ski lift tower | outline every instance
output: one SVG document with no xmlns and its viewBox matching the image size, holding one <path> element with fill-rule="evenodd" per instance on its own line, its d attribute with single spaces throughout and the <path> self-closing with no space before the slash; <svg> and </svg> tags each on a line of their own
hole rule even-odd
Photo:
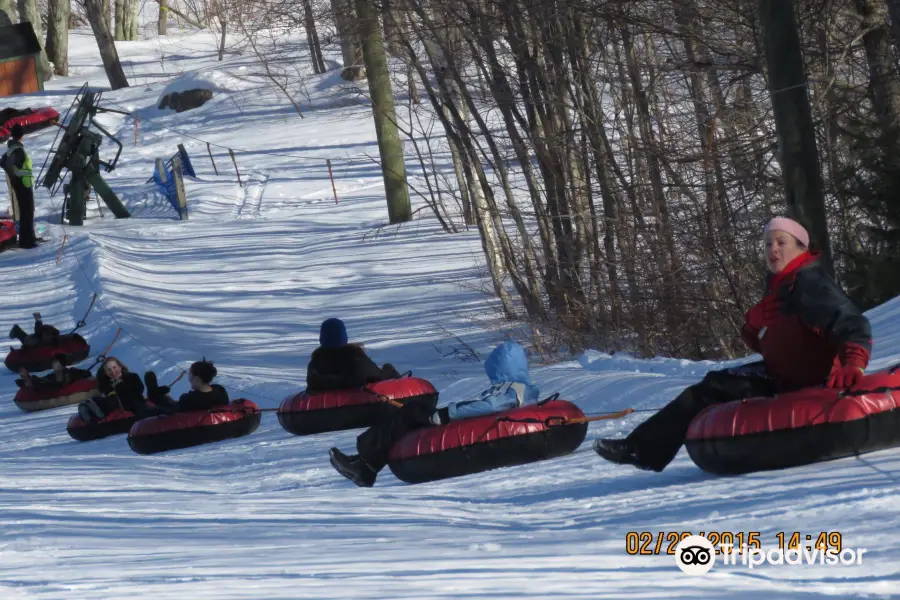
<svg viewBox="0 0 900 600">
<path fill-rule="evenodd" d="M 63 184 L 64 198 L 62 219 L 68 215 L 70 225 L 82 226 L 86 210 L 86 200 L 91 186 L 117 218 L 130 218 L 130 213 L 99 173 L 102 165 L 107 173 L 114 169 L 123 148 L 119 141 L 94 120 L 98 112 L 113 112 L 127 115 L 127 112 L 99 107 L 101 92 L 89 91 L 86 83 L 78 92 L 63 121 L 72 113 L 71 119 L 64 125 L 59 125 L 63 134 L 60 140 L 59 132 L 41 170 L 42 176 L 48 160 L 53 156 L 48 169 L 40 184 L 49 189 L 52 197 L 65 177 L 63 169 L 70 171 L 69 184 Z M 92 125 L 118 146 L 118 151 L 111 162 L 102 161 L 99 156 L 99 148 L 104 138 L 100 134 L 89 129 Z"/>
</svg>

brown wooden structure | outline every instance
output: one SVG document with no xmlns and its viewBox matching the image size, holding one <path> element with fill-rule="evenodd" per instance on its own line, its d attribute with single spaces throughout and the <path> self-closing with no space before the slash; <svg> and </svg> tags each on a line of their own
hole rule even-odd
<svg viewBox="0 0 900 600">
<path fill-rule="evenodd" d="M 41 51 L 41 47 L 30 22 L 0 27 L 0 97 L 43 91 L 43 78 L 38 67 L 38 58 Z"/>
</svg>

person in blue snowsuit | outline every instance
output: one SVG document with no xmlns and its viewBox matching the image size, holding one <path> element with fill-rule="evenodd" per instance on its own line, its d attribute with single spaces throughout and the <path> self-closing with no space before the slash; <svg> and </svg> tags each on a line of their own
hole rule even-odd
<svg viewBox="0 0 900 600">
<path fill-rule="evenodd" d="M 443 425 L 452 421 L 496 413 L 537 402 L 539 397 L 539 388 L 530 379 L 526 353 L 522 346 L 513 342 L 506 342 L 493 349 L 483 366 L 492 385 L 475 398 L 454 402 L 438 409 L 426 401 L 413 401 L 386 415 L 375 425 L 357 437 L 357 455 L 345 455 L 337 448 L 332 448 L 329 453 L 332 466 L 340 473 L 360 487 L 373 487 L 378 472 L 386 465 L 390 450 L 394 443 L 410 431 L 429 426 Z"/>
</svg>

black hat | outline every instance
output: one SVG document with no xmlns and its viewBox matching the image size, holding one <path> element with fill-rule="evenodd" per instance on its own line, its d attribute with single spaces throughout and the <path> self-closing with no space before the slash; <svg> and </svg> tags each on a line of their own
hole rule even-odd
<svg viewBox="0 0 900 600">
<path fill-rule="evenodd" d="M 21 124 L 14 124 L 10 130 L 10 134 L 13 140 L 17 140 L 21 139 L 24 135 L 24 129 Z"/>
</svg>

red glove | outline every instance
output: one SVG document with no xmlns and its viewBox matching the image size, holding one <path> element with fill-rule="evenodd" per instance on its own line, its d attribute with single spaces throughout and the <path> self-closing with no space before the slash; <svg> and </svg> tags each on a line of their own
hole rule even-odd
<svg viewBox="0 0 900 600">
<path fill-rule="evenodd" d="M 845 365 L 836 365 L 831 372 L 828 383 L 828 387 L 840 389 L 850 389 L 857 385 L 864 374 L 864 370 L 860 367 Z"/>
<path fill-rule="evenodd" d="M 864 347 L 854 344 L 846 344 L 841 351 L 840 362 L 835 364 L 829 376 L 828 387 L 835 388 L 848 389 L 857 385 L 864 374 L 864 370 L 868 363 L 869 357 L 869 353 Z"/>
<path fill-rule="evenodd" d="M 749 309 L 745 316 L 745 324 L 757 332 L 764 327 L 772 325 L 775 321 L 781 309 L 781 304 L 775 293 L 767 295 L 757 304 Z"/>
</svg>

